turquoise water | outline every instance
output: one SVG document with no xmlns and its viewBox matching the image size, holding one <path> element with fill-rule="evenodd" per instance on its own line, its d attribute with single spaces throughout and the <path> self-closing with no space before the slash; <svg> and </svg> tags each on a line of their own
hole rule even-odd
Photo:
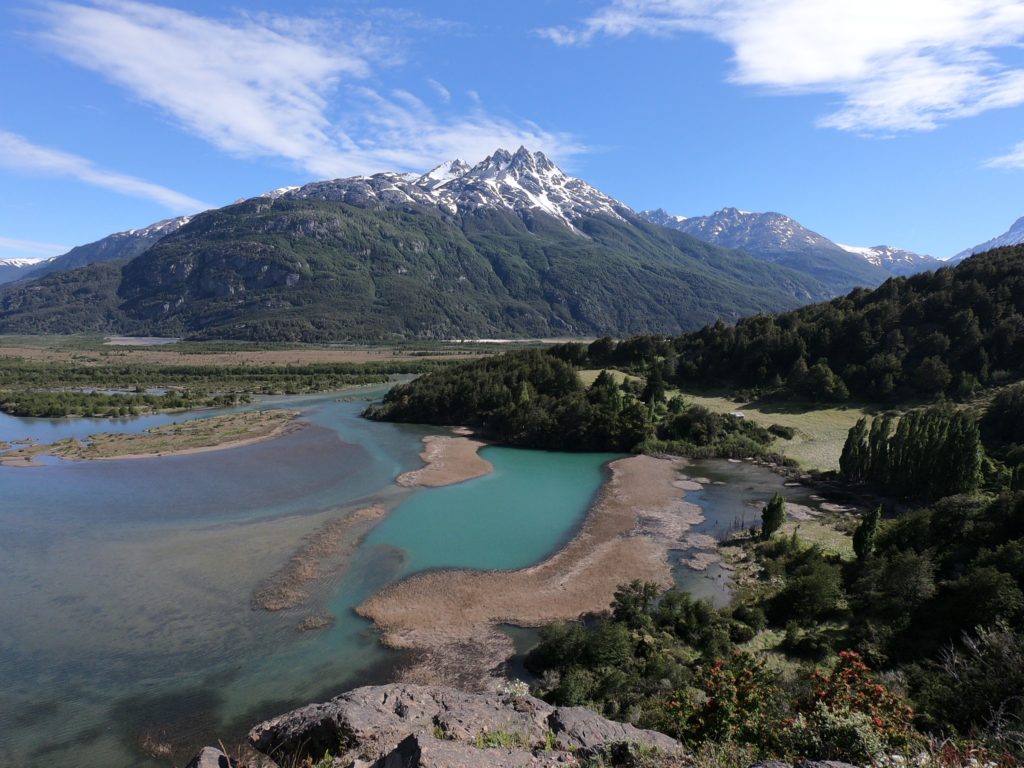
<svg viewBox="0 0 1024 768">
<path fill-rule="evenodd" d="M 182 765 L 199 744 L 239 739 L 255 721 L 362 683 L 387 680 L 400 657 L 380 646 L 375 630 L 351 610 L 382 587 L 417 569 L 437 567 L 519 567 L 543 558 L 571 536 L 601 482 L 605 456 L 561 455 L 488 448 L 495 474 L 450 488 L 414 490 L 393 485 L 396 475 L 420 466 L 421 437 L 437 429 L 369 422 L 358 417 L 366 398 L 380 397 L 380 388 L 348 393 L 355 402 L 341 402 L 337 395 L 264 399 L 250 407 L 286 407 L 300 410 L 307 428 L 279 439 L 224 451 L 139 461 L 55 462 L 36 468 L 0 467 L 0 762 L 26 768 L 66 764 L 84 767 Z M 276 613 L 252 610 L 251 595 L 319 526 L 374 502 L 394 511 L 348 563 L 341 562 L 312 592 L 308 606 Z M 120 420 L 0 420 L 0 435 L 13 439 L 32 437 L 46 441 L 104 431 L 135 431 L 169 421 L 212 416 L 216 411 Z M 336 623 L 324 631 L 299 633 L 296 624 L 311 613 L 329 613 Z M 146 758 L 156 748 L 170 750 L 169 759 Z"/>
<path fill-rule="evenodd" d="M 391 546 L 408 552 L 402 574 L 443 567 L 512 570 L 539 562 L 571 537 L 581 521 L 579 510 L 588 508 L 603 479 L 603 464 L 621 456 L 617 454 L 574 454 L 531 451 L 491 446 L 482 450 L 480 455 L 494 465 L 494 473 L 456 485 L 424 490 L 401 503 L 368 537 L 367 544 Z"/>
</svg>

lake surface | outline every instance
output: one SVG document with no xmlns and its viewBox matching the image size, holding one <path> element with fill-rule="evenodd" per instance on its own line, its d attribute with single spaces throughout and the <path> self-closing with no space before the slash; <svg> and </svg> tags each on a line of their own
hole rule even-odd
<svg viewBox="0 0 1024 768">
<path fill-rule="evenodd" d="M 63 764 L 85 767 L 181 765 L 201 744 L 237 740 L 258 720 L 359 684 L 386 681 L 401 656 L 380 646 L 373 627 L 353 613 L 353 608 L 386 584 L 424 569 L 451 567 L 513 569 L 543 560 L 574 534 L 602 481 L 610 455 L 547 453 L 490 447 L 483 450 L 495 473 L 444 489 L 404 489 L 392 483 L 397 474 L 420 466 L 421 437 L 438 429 L 370 422 L 357 417 L 367 399 L 381 396 L 379 387 L 332 395 L 264 399 L 246 408 L 285 407 L 300 410 L 307 428 L 276 440 L 224 451 L 147 460 L 90 462 L 53 461 L 40 468 L 0 468 L 0 756 L 10 764 L 30 768 Z M 387 507 L 389 515 L 369 533 L 347 565 L 313 589 L 310 606 L 274 613 L 252 610 L 251 596 L 320 526 L 374 502 Z M 706 508 L 706 526 L 724 525 L 745 504 L 759 503 L 781 486 L 781 479 L 762 468 L 701 461 L 690 472 L 725 481 L 688 497 Z M 0 441 L 32 437 L 46 442 L 104 431 L 135 431 L 185 418 L 207 418 L 224 410 L 120 419 L 18 419 L 0 414 Z M 311 613 L 329 613 L 336 621 L 329 629 L 301 633 L 296 624 Z M 709 574 L 691 574 L 693 591 L 700 591 Z M 162 759 L 143 758 L 143 752 L 170 754 Z"/>
</svg>

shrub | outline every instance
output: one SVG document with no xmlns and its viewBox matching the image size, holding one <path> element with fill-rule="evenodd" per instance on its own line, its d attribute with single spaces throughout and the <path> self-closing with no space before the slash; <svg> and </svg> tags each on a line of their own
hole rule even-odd
<svg viewBox="0 0 1024 768">
<path fill-rule="evenodd" d="M 869 761 L 887 750 L 901 749 L 909 744 L 913 733 L 911 726 L 912 712 L 902 700 L 874 678 L 858 654 L 852 651 L 842 651 L 830 675 L 818 671 L 812 672 L 813 692 L 798 704 L 800 714 L 787 730 L 784 738 L 792 751 L 809 758 Z"/>
<path fill-rule="evenodd" d="M 840 760 L 859 764 L 870 763 L 885 752 L 887 745 L 869 715 L 843 707 L 830 707 L 818 701 L 809 712 L 799 714 L 784 732 L 784 748 L 789 752 L 816 760 Z"/>
<path fill-rule="evenodd" d="M 783 439 L 790 440 L 794 438 L 796 434 L 796 430 L 794 428 L 778 424 L 772 424 L 767 429 L 770 434 Z"/>
</svg>

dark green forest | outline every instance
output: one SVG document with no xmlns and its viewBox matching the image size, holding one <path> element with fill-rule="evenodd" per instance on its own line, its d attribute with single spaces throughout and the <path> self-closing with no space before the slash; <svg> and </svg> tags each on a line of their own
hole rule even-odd
<svg viewBox="0 0 1024 768">
<path fill-rule="evenodd" d="M 683 336 L 640 337 L 619 342 L 604 338 L 585 347 L 570 345 L 560 351 L 565 358 L 585 367 L 616 367 L 625 370 L 645 370 L 656 363 L 665 379 L 683 388 L 704 387 L 742 391 L 755 396 L 772 396 L 824 402 L 841 402 L 851 397 L 868 402 L 899 402 L 914 398 L 965 397 L 983 387 L 1016 381 L 1024 374 L 1024 245 L 979 254 L 954 267 L 891 280 L 874 290 L 858 289 L 847 296 L 775 315 L 757 315 L 731 325 L 719 322 Z"/>
<path fill-rule="evenodd" d="M 604 370 L 588 388 L 580 381 L 576 367 L 555 355 L 543 350 L 527 350 L 452 366 L 390 389 L 380 405 L 371 405 L 364 414 L 370 419 L 442 425 L 458 424 L 473 427 L 483 436 L 511 445 L 552 450 L 678 452 L 691 456 L 767 456 L 773 435 L 758 425 L 730 415 L 717 414 L 676 397 L 666 400 L 665 387 L 653 378 L 644 386 L 617 383 L 613 375 Z"/>
</svg>

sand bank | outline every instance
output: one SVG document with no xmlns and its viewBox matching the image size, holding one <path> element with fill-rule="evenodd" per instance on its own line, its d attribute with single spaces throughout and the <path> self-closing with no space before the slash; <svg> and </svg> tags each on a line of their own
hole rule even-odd
<svg viewBox="0 0 1024 768">
<path fill-rule="evenodd" d="M 610 463 L 610 477 L 579 532 L 564 548 L 540 564 L 512 572 L 444 571 L 422 574 L 387 587 L 357 608 L 357 612 L 375 622 L 388 646 L 419 651 L 419 662 L 405 671 L 405 680 L 424 682 L 430 680 L 486 688 L 489 674 L 512 652 L 511 640 L 494 628 L 500 624 L 534 626 L 607 609 L 618 586 L 638 578 L 668 587 L 672 577 L 667 552 L 690 525 L 702 519 L 699 508 L 682 500 L 683 493 L 675 484 L 684 460 L 634 456 Z"/>
<path fill-rule="evenodd" d="M 276 611 L 294 608 L 304 604 L 309 598 L 309 589 L 311 585 L 328 575 L 350 559 L 368 530 L 387 513 L 382 505 L 373 505 L 355 511 L 344 517 L 329 521 L 309 535 L 285 565 L 254 593 L 251 603 L 254 609 Z"/>
<path fill-rule="evenodd" d="M 478 451 L 487 444 L 461 436 L 442 436 L 435 435 L 423 437 L 424 449 L 420 456 L 426 464 L 423 468 L 404 473 L 395 480 L 398 485 L 408 487 L 422 486 L 427 487 L 437 487 L 450 485 L 491 473 L 494 467 L 487 461 L 479 456 Z"/>
<path fill-rule="evenodd" d="M 305 423 L 294 420 L 299 412 L 279 410 L 252 411 L 187 421 L 155 427 L 140 433 L 103 433 L 92 435 L 86 444 L 72 438 L 51 444 L 34 444 L 0 454 L 0 466 L 42 466 L 33 457 L 48 455 L 70 460 L 107 460 L 148 459 L 167 456 L 177 456 L 236 448 L 278 438 L 303 428 Z"/>
</svg>

